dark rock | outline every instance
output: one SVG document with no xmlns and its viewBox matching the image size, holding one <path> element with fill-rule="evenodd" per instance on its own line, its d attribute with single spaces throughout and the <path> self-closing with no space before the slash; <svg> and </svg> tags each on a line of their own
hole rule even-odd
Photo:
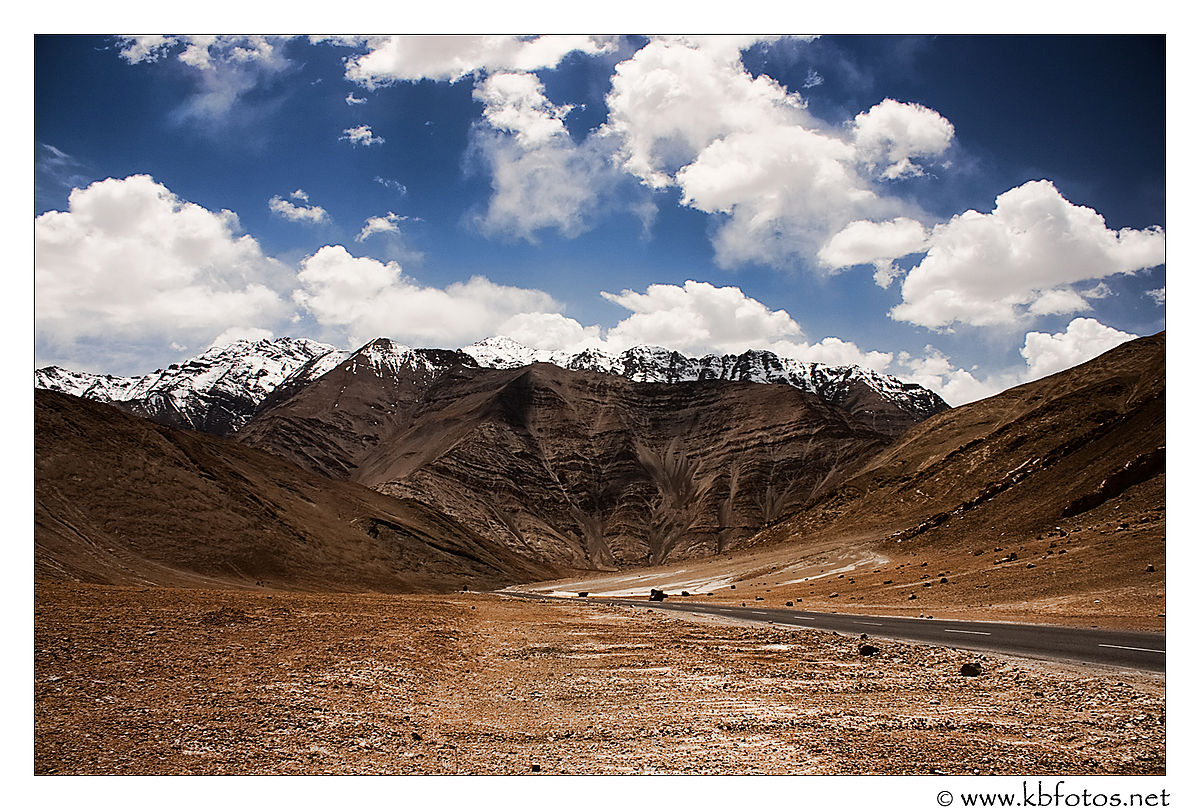
<svg viewBox="0 0 1200 810">
<path fill-rule="evenodd" d="M 531 765 L 531 771 L 537 773 L 535 772 L 540 772 L 541 769 L 539 764 L 535 763 L 534 763 L 532 764 Z"/>
<path fill-rule="evenodd" d="M 942 584 L 948 584 L 949 582 L 948 578 L 944 577 L 943 576 L 940 580 L 941 585 Z"/>
<path fill-rule="evenodd" d="M 792 601 L 788 601 L 784 604 L 786 604 L 786 606 L 790 607 L 794 606 L 794 603 Z"/>
<path fill-rule="evenodd" d="M 583 592 L 578 592 L 578 596 L 582 598 L 588 596 L 589 592 L 585 591 L 581 591 Z"/>
<path fill-rule="evenodd" d="M 1153 564 L 1149 564 L 1151 565 L 1148 565 L 1146 569 L 1145 569 L 1147 573 L 1151 573 L 1156 571 L 1155 567 Z"/>
<path fill-rule="evenodd" d="M 859 647 L 859 654 L 865 657 L 875 655 L 880 651 L 879 648 L 869 644 L 864 644 Z"/>
<path fill-rule="evenodd" d="M 982 673 L 982 667 L 978 663 L 968 662 L 962 666 L 960 673 L 962 676 L 969 677 L 979 677 Z"/>
<path fill-rule="evenodd" d="M 689 591 L 683 590 L 680 595 L 684 597 L 687 597 L 691 595 Z"/>
<path fill-rule="evenodd" d="M 652 601 L 663 601 L 667 598 L 667 594 L 663 591 L 656 589 L 651 589 L 649 600 Z"/>
</svg>

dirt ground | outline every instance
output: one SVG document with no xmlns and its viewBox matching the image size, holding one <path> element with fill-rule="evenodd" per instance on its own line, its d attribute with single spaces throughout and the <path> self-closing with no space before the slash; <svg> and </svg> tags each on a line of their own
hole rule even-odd
<svg viewBox="0 0 1200 810">
<path fill-rule="evenodd" d="M 576 602 L 539 604 L 496 595 L 402 596 L 133 588 L 39 583 L 35 589 L 34 749 L 37 774 L 629 774 L 1163 774 L 1165 770 L 1165 680 L 1162 675 L 1095 669 L 878 640 L 879 654 L 863 657 L 860 638 L 830 633 L 686 619 L 647 610 Z M 959 673 L 967 661 L 983 665 L 979 678 Z"/>
</svg>

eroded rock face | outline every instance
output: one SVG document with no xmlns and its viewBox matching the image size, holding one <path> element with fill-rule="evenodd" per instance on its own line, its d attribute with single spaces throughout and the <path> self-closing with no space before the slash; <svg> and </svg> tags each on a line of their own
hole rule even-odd
<svg viewBox="0 0 1200 810">
<path fill-rule="evenodd" d="M 415 355 L 393 365 L 350 360 L 253 419 L 239 439 L 325 474 L 352 479 L 386 493 L 427 503 L 514 550 L 556 564 L 592 568 L 649 564 L 722 552 L 838 481 L 889 438 L 816 395 L 791 386 L 717 381 L 641 383 L 613 374 L 573 371 L 542 363 L 513 369 L 477 368 L 469 358 L 447 367 L 426 368 Z"/>
</svg>

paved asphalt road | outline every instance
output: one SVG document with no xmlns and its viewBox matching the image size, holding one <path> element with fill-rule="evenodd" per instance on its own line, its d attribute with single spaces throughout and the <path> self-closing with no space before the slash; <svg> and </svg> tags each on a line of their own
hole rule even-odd
<svg viewBox="0 0 1200 810">
<path fill-rule="evenodd" d="M 833 613 L 821 613 L 790 609 L 743 607 L 692 602 L 650 602 L 646 600 L 589 598 L 590 601 L 721 616 L 745 620 L 833 631 L 841 633 L 914 641 L 958 648 L 982 650 L 1033 657 L 1086 662 L 1154 671 L 1165 671 L 1165 633 L 1154 633 L 1056 626 L 889 617 Z M 559 599 L 539 594 L 513 594 L 533 599 Z"/>
</svg>

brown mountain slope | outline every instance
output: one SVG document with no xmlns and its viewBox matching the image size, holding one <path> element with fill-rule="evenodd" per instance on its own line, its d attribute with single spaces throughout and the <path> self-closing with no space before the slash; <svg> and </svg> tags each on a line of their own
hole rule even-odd
<svg viewBox="0 0 1200 810">
<path fill-rule="evenodd" d="M 1160 626 L 1165 605 L 1166 522 L 1165 483 L 1165 332 L 1124 344 L 1086 364 L 935 416 L 908 432 L 822 500 L 761 534 L 756 542 L 786 541 L 792 555 L 827 542 L 858 553 L 867 564 L 849 579 L 804 581 L 795 594 L 814 607 L 852 606 L 860 610 L 974 610 L 976 616 L 1000 615 L 1058 621 L 1119 621 L 1142 627 Z"/>
<path fill-rule="evenodd" d="M 390 498 L 356 484 L 330 481 L 265 453 L 220 438 L 161 426 L 102 405 L 55 392 L 35 391 L 35 576 L 40 579 L 63 579 L 116 584 L 205 585 L 265 585 L 330 590 L 428 591 L 494 587 L 546 574 L 548 570 L 487 541 L 458 522 L 422 504 Z"/>
<path fill-rule="evenodd" d="M 486 537 L 529 556 L 556 564 L 588 568 L 649 564 L 725 551 L 850 471 L 889 440 L 840 408 L 790 386 L 716 381 L 665 384 L 637 383 L 620 376 L 566 370 L 546 363 L 506 370 L 461 367 L 412 383 L 416 368 L 408 360 L 388 373 L 373 364 L 347 364 L 251 421 L 241 440 L 321 471 L 324 457 L 338 457 L 334 470 L 385 493 L 417 499 L 460 519 Z M 364 425 L 370 442 L 358 443 L 341 425 Z"/>
<path fill-rule="evenodd" d="M 819 526 L 835 531 L 843 527 L 895 531 L 892 542 L 926 544 L 959 537 L 962 528 L 1024 534 L 1049 531 L 1065 518 L 1099 508 L 1117 496 L 1145 493 L 1145 508 L 1161 507 L 1165 475 L 1165 333 L 1129 342 L 1080 366 L 937 415 L 916 426 L 849 478 L 830 496 L 789 521 L 782 530 L 801 533 Z"/>
<path fill-rule="evenodd" d="M 697 593 L 705 600 L 863 613 L 1025 621 L 1163 629 L 1165 611 L 1165 334 L 1131 341 L 1076 368 L 934 416 L 901 436 L 814 503 L 761 532 L 733 554 L 650 569 L 574 578 L 532 587 L 545 591 L 647 594 L 650 588 Z"/>
</svg>

